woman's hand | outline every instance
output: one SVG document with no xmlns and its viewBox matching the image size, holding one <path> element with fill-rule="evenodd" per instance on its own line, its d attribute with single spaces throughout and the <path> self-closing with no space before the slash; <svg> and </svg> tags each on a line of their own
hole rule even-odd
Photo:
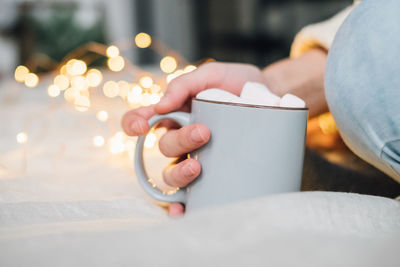
<svg viewBox="0 0 400 267">
<path fill-rule="evenodd" d="M 273 64 L 261 71 L 257 67 L 245 64 L 223 63 L 216 62 L 204 64 L 194 71 L 183 75 L 171 81 L 164 96 L 159 103 L 153 106 L 143 107 L 127 112 L 122 119 L 122 127 L 128 135 L 135 136 L 145 135 L 149 130 L 148 119 L 157 113 L 162 114 L 174 111 L 190 111 L 191 98 L 201 91 L 211 88 L 218 88 L 239 95 L 243 86 L 247 81 L 263 83 L 274 93 L 279 96 L 289 93 L 299 96 L 306 102 L 311 117 L 327 111 L 327 106 L 324 93 L 323 80 L 326 60 L 326 51 L 319 49 L 313 49 L 297 58 L 293 59 L 284 59 Z M 162 153 L 168 157 L 178 157 L 194 150 L 207 143 L 210 137 L 210 130 L 203 124 L 194 124 L 177 129 L 171 129 L 161 138 L 159 146 Z M 167 167 L 163 173 L 165 183 L 175 187 L 184 187 L 194 180 L 201 172 L 200 163 L 194 159 L 185 159 L 177 164 Z M 178 215 L 183 213 L 184 209 L 180 203 L 172 203 L 168 212 L 172 215 Z"/>
<path fill-rule="evenodd" d="M 143 107 L 127 112 L 122 119 L 122 126 L 124 130 L 128 135 L 135 136 L 145 135 L 149 130 L 149 126 L 147 122 L 153 115 L 166 113 L 179 110 L 189 112 L 192 97 L 196 96 L 198 92 L 211 88 L 217 88 L 225 90 L 237 95 L 240 95 L 241 90 L 245 82 L 250 81 L 264 83 L 264 77 L 261 72 L 257 67 L 245 64 L 223 63 L 218 63 L 214 62 L 202 65 L 196 70 L 190 73 L 182 75 L 171 81 L 164 96 L 158 104 L 151 106 Z M 199 124 L 193 124 L 177 129 L 170 129 L 161 139 L 159 144 L 160 150 L 166 157 L 179 157 L 196 149 L 207 143 L 210 138 L 210 131 L 205 125 Z M 176 164 L 169 166 L 163 172 L 164 181 L 169 185 L 176 187 L 185 187 L 197 177 L 201 171 L 201 165 L 196 159 L 186 159 Z M 170 205 L 169 212 L 172 215 L 179 215 L 183 213 L 184 209 L 182 205 L 178 203 L 174 203 Z"/>
</svg>

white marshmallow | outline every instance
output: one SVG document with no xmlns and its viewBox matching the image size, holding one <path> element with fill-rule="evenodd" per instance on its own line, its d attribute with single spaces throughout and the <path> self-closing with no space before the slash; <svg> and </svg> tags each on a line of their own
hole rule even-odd
<svg viewBox="0 0 400 267">
<path fill-rule="evenodd" d="M 252 82 L 247 82 L 242 89 L 241 98 L 227 91 L 215 88 L 205 90 L 197 94 L 196 98 L 205 100 L 244 104 L 257 105 L 282 107 L 303 108 L 305 107 L 305 102 L 301 99 L 291 94 L 287 94 L 280 98 L 274 94 L 265 86 L 261 84 Z"/>
<path fill-rule="evenodd" d="M 306 106 L 304 101 L 300 98 L 294 95 L 290 94 L 285 94 L 280 100 L 279 105 L 280 107 L 299 108 L 303 108 Z"/>
<path fill-rule="evenodd" d="M 277 95 L 273 94 L 266 86 L 260 83 L 252 82 L 246 82 L 244 86 L 243 87 L 240 97 L 246 101 L 250 104 L 262 105 L 271 106 L 278 106 L 280 99 Z"/>
<path fill-rule="evenodd" d="M 208 89 L 201 92 L 196 95 L 196 98 L 204 100 L 217 101 L 235 103 L 242 103 L 242 99 L 235 95 L 229 92 L 220 89 L 214 88 L 210 89 Z"/>
</svg>

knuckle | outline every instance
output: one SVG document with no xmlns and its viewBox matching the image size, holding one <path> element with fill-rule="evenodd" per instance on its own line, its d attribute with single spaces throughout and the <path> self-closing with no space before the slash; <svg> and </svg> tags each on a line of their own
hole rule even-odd
<svg viewBox="0 0 400 267">
<path fill-rule="evenodd" d="M 179 144 L 180 148 L 187 150 L 192 148 L 192 143 L 193 143 L 190 136 L 193 126 L 185 126 L 187 127 L 183 127 L 177 131 L 179 132 L 179 133 L 177 137 L 178 141 L 178 146 Z"/>
</svg>

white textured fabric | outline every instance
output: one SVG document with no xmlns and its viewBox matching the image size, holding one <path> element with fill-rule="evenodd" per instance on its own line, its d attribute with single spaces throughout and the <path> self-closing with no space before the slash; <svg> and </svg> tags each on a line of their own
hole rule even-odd
<svg viewBox="0 0 400 267">
<path fill-rule="evenodd" d="M 309 50 L 313 48 L 322 48 L 326 50 L 329 50 L 336 34 L 336 33 L 343 22 L 350 13 L 362 0 L 355 0 L 353 5 L 346 8 L 331 18 L 325 21 L 309 25 L 303 28 L 296 36 L 292 44 L 290 56 L 293 57 L 297 57 L 303 54 Z"/>
<path fill-rule="evenodd" d="M 0 152 L 0 266 L 222 266 L 364 266 L 396 266 L 400 259 L 397 249 L 400 238 L 400 202 L 391 199 L 353 194 L 321 192 L 296 193 L 270 196 L 192 213 L 181 219 L 172 219 L 139 187 L 131 167 L 132 163 L 126 157 L 112 156 L 104 149 L 94 148 L 91 144 L 92 136 L 110 134 L 105 124 L 96 121 L 94 112 L 79 113 L 59 99 L 48 99 L 45 88 L 26 89 L 11 83 L 1 83 L 0 88 Z M 147 167 L 152 177 L 157 176 L 167 161 L 151 150 L 146 156 Z M 110 123 L 116 127 L 123 112 L 117 100 L 107 100 L 106 106 L 110 114 Z M 25 147 L 16 143 L 15 136 L 33 116 L 25 130 L 28 134 L 28 143 Z M 21 159 L 25 153 L 27 158 L 26 167 Z M 93 100 L 94 110 L 98 108 Z"/>
</svg>

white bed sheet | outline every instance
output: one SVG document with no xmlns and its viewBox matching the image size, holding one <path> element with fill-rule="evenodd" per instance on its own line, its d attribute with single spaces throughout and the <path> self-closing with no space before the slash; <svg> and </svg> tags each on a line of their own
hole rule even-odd
<svg viewBox="0 0 400 267">
<path fill-rule="evenodd" d="M 185 266 L 221 265 L 278 266 L 290 265 L 301 266 L 398 266 L 400 259 L 398 248 L 400 237 L 400 202 L 389 199 L 355 194 L 316 192 L 276 195 L 197 212 L 180 219 L 170 219 L 161 208 L 139 188 L 128 157 L 112 156 L 104 149 L 94 148 L 91 144 L 92 137 L 97 134 L 107 135 L 109 130 L 94 119 L 94 113 L 78 113 L 60 100 L 46 98 L 45 88 L 26 89 L 9 82 L 3 82 L 0 86 L 0 163 L 4 165 L 0 171 L 0 266 Z M 15 142 L 15 136 L 24 126 L 28 117 L 44 110 L 44 116 L 37 116 L 29 122 L 28 131 L 29 144 L 23 147 Z M 107 102 L 113 125 L 118 125 L 119 118 L 124 111 L 121 103 Z M 166 161 L 158 157 L 157 153 L 149 152 L 152 176 L 158 174 Z M 25 169 L 22 156 L 25 152 L 27 160 Z"/>
</svg>

